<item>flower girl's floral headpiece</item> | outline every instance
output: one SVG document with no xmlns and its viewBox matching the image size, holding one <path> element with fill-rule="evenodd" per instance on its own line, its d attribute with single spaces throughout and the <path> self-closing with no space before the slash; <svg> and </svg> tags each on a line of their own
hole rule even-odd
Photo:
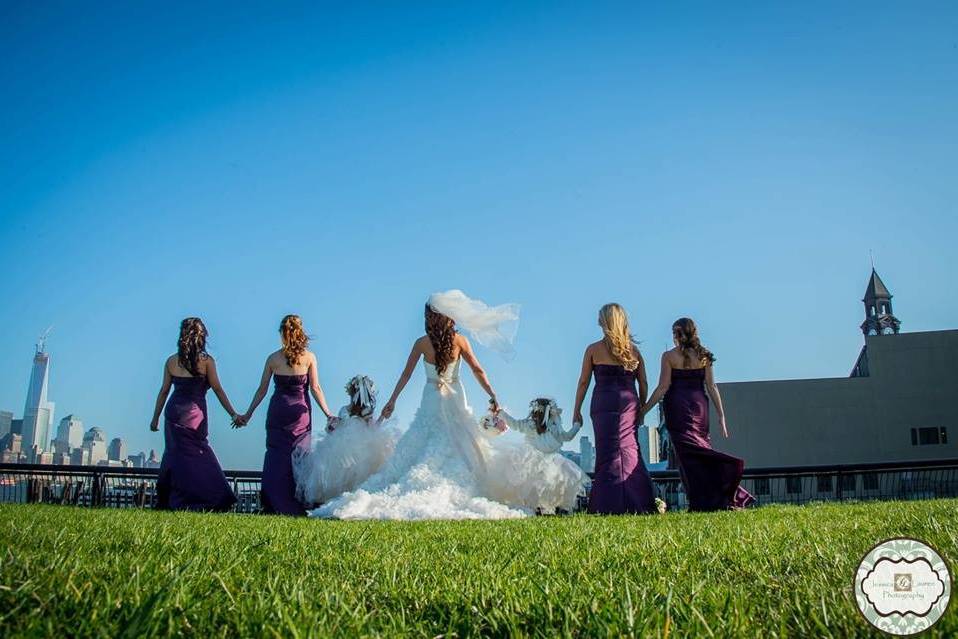
<svg viewBox="0 0 958 639">
<path fill-rule="evenodd" d="M 561 410 L 554 399 L 550 398 L 538 398 L 530 401 L 530 411 L 529 416 L 537 424 L 537 428 L 540 432 L 544 432 L 547 428 L 549 424 L 554 422 L 561 424 Z"/>
<path fill-rule="evenodd" d="M 377 389 L 372 379 L 364 375 L 356 375 L 346 384 L 345 389 L 350 398 L 350 414 L 364 418 L 366 418 L 373 415 L 376 405 Z"/>
</svg>

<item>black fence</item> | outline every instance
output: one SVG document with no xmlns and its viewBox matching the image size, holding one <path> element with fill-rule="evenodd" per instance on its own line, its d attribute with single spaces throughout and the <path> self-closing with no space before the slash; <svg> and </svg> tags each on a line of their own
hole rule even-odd
<svg viewBox="0 0 958 639">
<path fill-rule="evenodd" d="M 758 504 L 803 504 L 820 501 L 910 500 L 958 497 L 958 459 L 858 464 L 754 468 L 746 468 L 742 484 L 756 499 Z M 659 497 L 666 501 L 670 509 L 679 510 L 687 506 L 678 470 L 650 472 Z"/>
<path fill-rule="evenodd" d="M 746 469 L 742 485 L 756 497 L 759 505 L 777 503 L 803 504 L 816 501 L 871 500 L 907 500 L 958 497 L 958 460 L 921 461 L 866 464 Z M 155 508 L 157 469 L 92 466 L 62 466 L 27 464 L 0 464 L 0 503 L 46 503 L 94 507 Z M 237 498 L 235 512 L 260 513 L 260 471 L 227 471 L 226 475 Z M 670 510 L 683 510 L 687 504 L 678 471 L 652 471 L 651 475 L 659 497 L 666 501 Z"/>
<path fill-rule="evenodd" d="M 99 507 L 130 508 L 152 508 L 156 506 L 156 493 L 157 469 L 96 466 L 64 466 L 29 464 L 0 464 L 0 503 L 41 503 Z M 233 509 L 238 512 L 255 513 L 261 511 L 260 500 L 261 471 L 224 471 L 238 500 Z"/>
</svg>

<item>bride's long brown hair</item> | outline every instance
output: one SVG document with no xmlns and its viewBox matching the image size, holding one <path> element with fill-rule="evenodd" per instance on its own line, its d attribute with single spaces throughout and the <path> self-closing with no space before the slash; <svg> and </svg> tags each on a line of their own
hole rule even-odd
<svg viewBox="0 0 958 639">
<path fill-rule="evenodd" d="M 437 373 L 441 375 L 452 360 L 454 341 L 456 335 L 455 322 L 447 316 L 437 312 L 426 303 L 425 308 L 425 331 L 435 351 L 435 365 Z"/>
<path fill-rule="evenodd" d="M 302 320 L 298 315 L 290 314 L 283 318 L 280 325 L 280 331 L 282 343 L 282 350 L 289 366 L 293 367 L 299 362 L 309 343 L 309 338 L 304 330 Z"/>
<path fill-rule="evenodd" d="M 689 318 L 684 317 L 675 321 L 672 328 L 674 336 L 683 355 L 683 365 L 687 368 L 692 368 L 693 354 L 700 365 L 711 365 L 716 359 L 712 352 L 702 345 L 695 322 Z"/>
</svg>

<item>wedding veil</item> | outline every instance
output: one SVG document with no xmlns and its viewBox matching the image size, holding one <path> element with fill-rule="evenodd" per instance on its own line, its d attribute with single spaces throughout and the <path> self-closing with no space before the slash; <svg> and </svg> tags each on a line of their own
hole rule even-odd
<svg viewBox="0 0 958 639">
<path fill-rule="evenodd" d="M 427 303 L 434 310 L 454 320 L 458 328 L 466 331 L 476 342 L 499 353 L 508 360 L 515 356 L 514 346 L 519 320 L 519 305 L 512 303 L 491 307 L 480 300 L 471 299 L 460 290 L 454 289 L 448 291 L 435 293 L 430 296 Z"/>
</svg>

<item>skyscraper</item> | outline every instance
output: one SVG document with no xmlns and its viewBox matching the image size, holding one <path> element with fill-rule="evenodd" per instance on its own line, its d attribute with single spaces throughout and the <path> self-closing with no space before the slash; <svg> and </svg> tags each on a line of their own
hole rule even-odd
<svg viewBox="0 0 958 639">
<path fill-rule="evenodd" d="M 24 449 L 41 451 L 49 447 L 55 405 L 47 400 L 50 357 L 45 351 L 45 341 L 49 330 L 39 338 L 36 348 L 26 400 L 24 411 L 22 430 Z"/>
<path fill-rule="evenodd" d="M 73 449 L 71 452 L 70 459 L 70 465 L 88 465 L 90 462 L 90 449 L 86 447 Z"/>
<path fill-rule="evenodd" d="M 645 424 L 641 424 L 636 429 L 636 436 L 643 460 L 646 465 L 655 464 L 659 463 L 659 451 L 660 447 L 659 436 L 660 432 L 658 428 L 649 426 Z"/>
<path fill-rule="evenodd" d="M 136 454 L 128 456 L 128 461 L 136 468 L 142 468 L 146 467 L 147 455 L 142 451 Z"/>
<path fill-rule="evenodd" d="M 104 461 L 108 459 L 107 450 L 107 445 L 104 431 L 97 427 L 93 427 L 84 435 L 82 448 L 88 452 L 88 459 L 85 463 L 92 465 L 97 465 L 101 460 Z"/>
<path fill-rule="evenodd" d="M 3 438 L 5 445 L 0 453 L 0 462 L 5 463 L 19 463 L 22 461 L 21 442 L 22 438 L 21 434 L 11 433 Z"/>
<path fill-rule="evenodd" d="M 595 471 L 595 449 L 587 435 L 580 438 L 580 466 L 583 471 L 588 473 Z"/>
<path fill-rule="evenodd" d="M 114 438 L 110 443 L 108 450 L 108 459 L 115 461 L 125 461 L 127 456 L 126 451 L 126 444 L 122 438 Z"/>
<path fill-rule="evenodd" d="M 70 454 L 73 449 L 81 447 L 83 442 L 83 422 L 77 416 L 70 414 L 62 419 L 59 424 L 57 432 L 57 436 L 54 442 L 54 452 Z"/>
<path fill-rule="evenodd" d="M 0 438 L 10 433 L 11 431 L 13 419 L 13 413 L 8 411 L 0 411 Z"/>
</svg>

